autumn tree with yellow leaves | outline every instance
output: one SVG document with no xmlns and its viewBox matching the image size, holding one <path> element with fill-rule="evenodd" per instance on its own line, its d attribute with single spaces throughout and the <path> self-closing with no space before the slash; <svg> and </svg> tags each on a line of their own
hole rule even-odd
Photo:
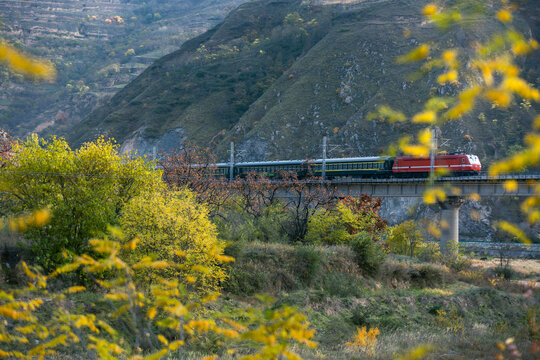
<svg viewBox="0 0 540 360">
<path fill-rule="evenodd" d="M 190 290 L 197 293 L 209 293 L 218 291 L 221 283 L 225 280 L 226 276 L 224 269 L 220 265 L 222 260 L 231 260 L 223 255 L 224 243 L 218 239 L 215 226 L 208 217 L 208 211 L 206 207 L 196 202 L 194 194 L 185 188 L 177 191 L 156 191 L 142 194 L 128 202 L 123 210 L 120 222 L 126 241 L 137 241 L 137 248 L 126 253 L 126 260 L 133 265 L 145 258 L 150 258 L 156 261 L 165 261 L 177 263 L 179 267 L 173 268 L 169 267 L 161 270 L 156 270 L 148 268 L 135 271 L 136 279 L 143 285 L 151 286 L 157 276 L 172 279 L 176 279 L 185 284 L 189 284 Z"/>
<path fill-rule="evenodd" d="M 13 144 L 11 154 L 0 173 L 0 191 L 4 205 L 13 216 L 48 209 L 52 216 L 46 226 L 35 226 L 25 223 L 13 224 L 32 242 L 36 262 L 50 272 L 59 264 L 66 261 L 61 255 L 63 250 L 79 255 L 88 250 L 87 243 L 90 238 L 106 234 L 108 225 L 116 225 L 125 204 L 144 191 L 150 192 L 163 187 L 160 178 L 160 172 L 154 170 L 152 163 L 138 157 L 132 159 L 127 155 L 118 155 L 117 146 L 114 142 L 101 138 L 94 142 L 85 144 L 77 150 L 72 150 L 64 139 L 57 138 L 43 139 L 33 135 L 26 141 L 18 141 Z"/>
</svg>

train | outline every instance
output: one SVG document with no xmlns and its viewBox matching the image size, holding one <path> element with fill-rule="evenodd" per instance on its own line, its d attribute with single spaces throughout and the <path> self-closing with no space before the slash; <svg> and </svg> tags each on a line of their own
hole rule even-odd
<svg viewBox="0 0 540 360">
<path fill-rule="evenodd" d="M 320 159 L 314 160 L 296 160 L 253 162 L 242 162 L 233 164 L 227 163 L 219 163 L 212 167 L 212 176 L 230 178 L 233 170 L 233 178 L 243 178 L 252 173 L 270 178 L 279 178 L 284 173 L 295 173 L 299 179 L 314 177 L 322 177 L 323 167 L 323 161 L 325 165 L 325 178 L 330 180 L 335 178 L 344 177 L 373 178 L 404 177 L 427 177 L 431 169 L 431 157 L 400 156 L 396 157 L 386 156 L 371 157 L 328 158 L 324 161 Z M 438 171 L 443 171 L 452 176 L 478 175 L 481 170 L 481 164 L 479 159 L 476 155 L 464 154 L 449 154 L 447 155 L 437 155 L 434 160 L 434 168 Z"/>
</svg>

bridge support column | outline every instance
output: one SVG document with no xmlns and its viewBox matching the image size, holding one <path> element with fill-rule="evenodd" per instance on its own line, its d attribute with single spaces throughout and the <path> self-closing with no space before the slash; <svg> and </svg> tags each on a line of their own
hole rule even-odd
<svg viewBox="0 0 540 360">
<path fill-rule="evenodd" d="M 441 231 L 440 246 L 441 254 L 447 256 L 453 256 L 457 255 L 459 242 L 459 209 L 464 202 L 464 198 L 452 196 L 447 198 L 444 202 L 439 203 L 441 210 L 441 222 L 440 220 Z"/>
</svg>

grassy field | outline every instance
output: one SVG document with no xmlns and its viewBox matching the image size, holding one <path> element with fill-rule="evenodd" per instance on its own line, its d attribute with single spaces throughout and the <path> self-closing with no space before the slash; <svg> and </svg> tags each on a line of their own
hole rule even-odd
<svg viewBox="0 0 540 360">
<path fill-rule="evenodd" d="M 512 277 L 506 280 L 499 275 L 497 259 L 473 260 L 459 265 L 459 271 L 436 262 L 424 262 L 414 258 L 390 254 L 377 275 L 367 277 L 362 273 L 355 255 L 347 246 L 298 246 L 278 244 L 236 243 L 226 249 L 228 254 L 237 259 L 228 269 L 229 279 L 224 283 L 222 296 L 207 309 L 210 313 L 224 313 L 239 318 L 250 307 L 259 307 L 258 294 L 269 294 L 276 302 L 274 306 L 286 304 L 295 306 L 308 315 L 309 321 L 316 331 L 315 340 L 319 343 L 316 349 L 298 348 L 294 349 L 305 359 L 391 359 L 416 346 L 429 345 L 433 349 L 429 359 L 494 359 L 500 352 L 496 344 L 513 337 L 523 359 L 536 359 L 530 352 L 532 341 L 539 339 L 538 321 L 540 314 L 540 290 L 537 285 L 540 278 L 540 262 L 533 260 L 512 260 L 510 264 Z M 188 342 L 183 359 L 200 359 L 211 354 L 220 353 L 220 359 L 238 359 L 227 354 L 220 338 L 209 335 Z M 110 306 L 95 290 L 77 294 L 72 303 L 65 304 L 70 310 L 103 315 L 111 311 Z M 355 350 L 346 345 L 361 327 L 380 330 L 372 355 L 360 348 Z M 56 354 L 54 359 L 81 358 L 72 354 Z M 48 317 L 47 312 L 55 310 L 44 307 L 40 316 Z M 250 352 L 245 344 L 236 345 L 242 351 Z"/>
<path fill-rule="evenodd" d="M 423 344 L 431 344 L 434 348 L 433 359 L 493 359 L 499 351 L 496 343 L 514 337 L 524 359 L 535 358 L 529 352 L 532 331 L 530 321 L 534 316 L 538 317 L 539 290 L 526 294 L 528 281 L 539 281 L 540 262 L 532 260 L 513 260 L 510 265 L 515 275 L 513 279 L 505 280 L 496 275 L 497 261 L 473 260 L 470 267 L 457 271 L 440 264 L 425 262 L 402 256 L 390 255 L 378 276 L 364 277 L 355 262 L 354 253 L 343 247 L 298 247 L 279 245 L 250 244 L 229 249 L 237 260 L 230 270 L 230 279 L 225 285 L 225 292 L 220 301 L 223 306 L 244 306 L 253 303 L 253 295 L 259 292 L 269 292 L 278 302 L 295 305 L 307 312 L 314 327 L 319 345 L 316 350 L 300 350 L 305 359 L 389 359 L 409 348 Z M 380 333 L 372 357 L 361 351 L 352 351 L 344 344 L 350 341 L 356 330 L 364 326 L 379 329 Z"/>
</svg>

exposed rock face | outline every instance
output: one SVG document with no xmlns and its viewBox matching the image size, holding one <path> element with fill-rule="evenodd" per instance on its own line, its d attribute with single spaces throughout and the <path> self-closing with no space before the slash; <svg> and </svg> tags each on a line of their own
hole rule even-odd
<svg viewBox="0 0 540 360">
<path fill-rule="evenodd" d="M 129 153 L 136 154 L 140 156 L 146 156 L 152 159 L 157 159 L 162 156 L 169 154 L 182 147 L 185 140 L 184 130 L 180 128 L 169 131 L 158 139 L 153 140 L 145 139 L 141 135 L 145 128 L 141 128 L 133 134 L 133 136 L 125 141 L 120 148 L 120 153 Z"/>
</svg>

